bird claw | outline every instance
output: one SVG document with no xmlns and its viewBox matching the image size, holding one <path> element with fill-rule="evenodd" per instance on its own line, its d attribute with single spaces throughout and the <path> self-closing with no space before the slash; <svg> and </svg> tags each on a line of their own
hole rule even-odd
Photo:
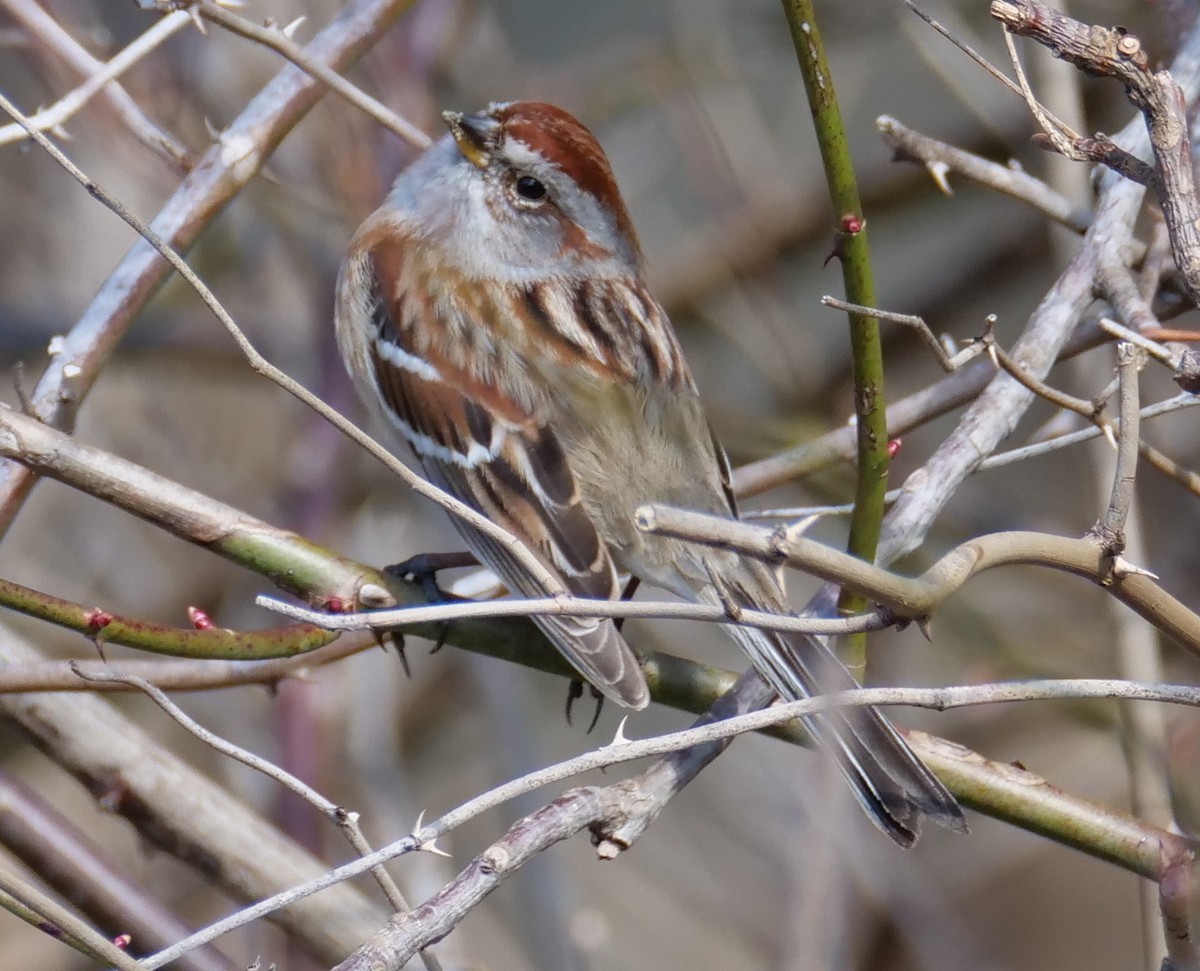
<svg viewBox="0 0 1200 971">
<path fill-rule="evenodd" d="M 572 679 L 569 685 L 565 711 L 566 720 L 568 725 L 572 725 L 572 713 L 574 702 L 583 696 L 585 688 L 585 682 L 577 679 Z M 604 696 L 593 686 L 588 683 L 587 687 L 596 703 L 592 718 L 584 734 L 590 734 L 596 725 L 603 709 Z"/>
</svg>

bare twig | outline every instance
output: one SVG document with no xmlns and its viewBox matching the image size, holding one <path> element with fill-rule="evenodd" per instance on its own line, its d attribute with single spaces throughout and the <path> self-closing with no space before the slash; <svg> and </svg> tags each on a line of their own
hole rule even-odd
<svg viewBox="0 0 1200 971">
<path fill-rule="evenodd" d="M 85 78 L 85 82 L 50 108 L 33 115 L 31 119 L 40 129 L 52 129 L 66 121 L 96 93 L 100 93 L 109 103 L 126 126 L 141 142 L 177 166 L 187 158 L 188 151 L 146 117 L 135 100 L 113 79 L 189 21 L 187 14 L 180 12 L 170 14 L 142 34 L 106 64 L 97 60 L 81 45 L 40 5 L 32 0 L 3 0 L 3 7 L 15 21 Z M 24 130 L 14 124 L 0 128 L 0 145 L 26 138 Z"/>
<path fill-rule="evenodd" d="M 0 695 L 0 712 L 24 729 L 64 770 L 72 774 L 113 813 L 125 817 L 147 841 L 192 866 L 235 899 L 252 900 L 321 875 L 327 867 L 206 776 L 182 762 L 105 700 L 90 694 L 40 694 Z M 272 918 L 313 953 L 332 963 L 371 933 L 386 916 L 386 908 L 375 905 L 354 887 L 344 886 Z M 0 665 L 27 664 L 39 656 L 13 632 L 6 630 L 0 638 Z"/>
<path fill-rule="evenodd" d="M 1045 454 L 1095 438 L 1103 433 L 1099 427 L 1089 427 L 1073 432 L 1056 436 L 1041 442 L 994 454 L 980 463 L 978 467 L 980 471 L 992 469 Z M 1189 394 L 1182 394 L 1142 409 L 1139 416 L 1144 420 L 1199 405 L 1200 400 Z"/>
<path fill-rule="evenodd" d="M 333 630 L 389 629 L 414 624 L 434 624 L 489 617 L 571 616 L 580 617 L 683 619 L 713 622 L 805 634 L 834 635 L 881 630 L 895 623 L 895 619 L 881 610 L 845 618 L 798 617 L 740 608 L 734 617 L 724 607 L 670 602 L 641 602 L 590 600 L 572 597 L 475 602 L 471 601 L 383 610 L 333 614 L 300 606 L 264 594 L 256 599 L 256 604 L 286 616 Z"/>
<path fill-rule="evenodd" d="M 1194 862 L 1185 857 L 1174 859 L 1169 862 L 1159 883 L 1159 900 L 1162 924 L 1167 953 L 1167 959 L 1163 966 L 1170 971 L 1200 971 L 1200 947 L 1191 930 L 1190 904 L 1194 897 Z"/>
<path fill-rule="evenodd" d="M 1120 434 L 1111 492 L 1106 510 L 1094 533 L 1112 553 L 1120 553 L 1124 548 L 1124 527 L 1134 495 L 1135 474 L 1139 451 L 1140 423 L 1138 372 L 1140 365 L 1140 353 L 1131 343 L 1121 342 L 1117 348 L 1120 389 Z"/>
<path fill-rule="evenodd" d="M 1065 148 L 1062 139 L 1054 139 L 1043 133 L 1033 135 L 1031 141 L 1037 148 L 1062 154 L 1073 161 L 1089 162 L 1106 166 L 1120 176 L 1147 188 L 1158 188 L 1157 172 L 1153 167 L 1120 147 L 1108 138 L 1102 135 L 1075 138 L 1066 143 Z"/>
<path fill-rule="evenodd" d="M 195 628 L 178 628 L 121 616 L 102 608 L 75 603 L 0 578 L 0 605 L 78 632 L 98 645 L 112 643 L 177 657 L 204 658 L 268 658 L 289 657 L 310 652 L 331 642 L 333 638 L 318 628 L 307 625 L 256 631 L 236 631 L 217 627 Z"/>
<path fill-rule="evenodd" d="M 1147 465 L 1169 478 L 1181 487 L 1195 496 L 1200 497 L 1200 475 L 1185 467 L 1156 448 L 1143 441 L 1139 445 L 1139 456 Z"/>
<path fill-rule="evenodd" d="M 1135 323 L 1127 327 L 1106 317 L 1100 319 L 1100 324 L 1104 331 L 1121 340 L 1136 346 L 1151 358 L 1173 369 L 1178 369 L 1180 355 L 1156 340 L 1142 334 Z M 1134 310 L 1130 306 L 1125 310 Z M 1110 299 L 1115 299 L 1110 294 Z"/>
<path fill-rule="evenodd" d="M 906 6 L 922 20 L 951 44 L 965 54 L 986 72 L 1019 97 L 1021 96 L 1020 87 L 983 56 L 961 41 L 952 31 L 948 30 L 939 22 L 923 11 L 911 0 L 903 0 Z"/>
<path fill-rule="evenodd" d="M 1050 188 L 1045 182 L 1012 165 L 1002 165 L 908 128 L 892 117 L 884 115 L 876 119 L 876 126 L 884 140 L 894 151 L 897 159 L 915 161 L 924 165 L 940 189 L 949 196 L 951 191 L 946 175 L 955 173 L 1024 203 L 1079 234 L 1085 232 L 1091 221 L 1091 214 L 1075 206 L 1064 196 Z"/>
<path fill-rule="evenodd" d="M 745 498 L 839 462 L 853 459 L 853 430 L 847 426 L 835 429 L 801 445 L 734 470 L 733 483 L 737 496 Z M 888 409 L 888 433 L 893 439 L 972 401 L 996 375 L 997 369 L 991 358 L 980 358 L 931 386 L 891 404 Z M 1093 319 L 1078 326 L 1063 348 L 1060 360 L 1089 349 L 1104 341 L 1106 337 Z"/>
<path fill-rule="evenodd" d="M 211 748 L 267 776 L 311 805 L 340 829 L 355 851 L 362 857 L 370 854 L 372 849 L 358 824 L 358 814 L 337 805 L 287 771 L 208 730 L 185 713 L 158 688 L 139 677 L 113 672 L 91 672 L 72 664 L 73 673 L 89 683 L 115 682 L 130 685 L 144 693 L 180 726 Z M 370 872 L 396 912 L 408 911 L 409 907 L 398 887 L 381 864 Z M 428 953 L 425 964 L 429 971 L 438 971 L 439 965 L 434 955 Z"/>
<path fill-rule="evenodd" d="M 952 373 L 979 356 L 983 348 L 975 344 L 970 344 L 952 355 L 948 354 L 943 344 L 933 333 L 923 319 L 918 316 L 886 311 L 853 304 L 826 294 L 821 300 L 822 305 L 845 312 L 871 315 L 883 320 L 900 324 L 915 330 L 922 341 L 934 355 L 940 367 L 947 373 Z"/>
<path fill-rule="evenodd" d="M 1033 399 L 1031 392 L 1006 374 L 997 379 L 975 400 L 958 425 L 926 463 L 904 483 L 902 494 L 887 515 L 882 561 L 886 563 L 918 546 L 936 517 L 965 477 L 974 471 L 1013 430 Z M 1122 181 L 1103 189 L 1096 217 L 1078 254 L 1043 299 L 1010 354 L 1022 362 L 1024 373 L 1040 379 L 1044 378 L 1070 333 L 1092 300 L 1092 283 L 1097 254 L 1130 235 L 1132 218 L 1141 200 L 1141 189 Z"/>
<path fill-rule="evenodd" d="M 992 0 L 991 15 L 1004 24 L 1007 33 L 1026 35 L 1089 74 L 1115 77 L 1123 83 L 1131 103 L 1143 113 L 1157 165 L 1154 183 L 1170 238 L 1175 259 L 1193 300 L 1200 302 L 1200 203 L 1197 198 L 1187 115 L 1187 97 L 1169 71 L 1150 71 L 1149 57 L 1138 38 L 1121 28 L 1111 29 L 1081 23 L 1034 0 Z"/>
<path fill-rule="evenodd" d="M 1112 439 L 1111 425 L 1101 417 L 1106 396 L 1100 396 L 1090 401 L 1078 398 L 1053 387 L 1029 371 L 1010 355 L 996 342 L 990 326 L 988 332 L 981 338 L 981 342 L 1000 368 L 1036 395 L 1060 408 L 1076 413 L 1094 423 L 1107 438 Z"/>
<path fill-rule="evenodd" d="M 37 916 L 29 921 L 42 930 L 47 930 L 81 952 L 120 971 L 139 971 L 143 966 L 57 902 L 11 872 L 7 866 L 0 866 L 0 894 L 10 897 L 26 908 L 27 912 L 9 907 L 17 916 L 25 917 L 28 911 Z"/>
<path fill-rule="evenodd" d="M 245 109 L 196 164 L 152 224 L 155 234 L 184 250 L 253 176 L 281 139 L 324 93 L 324 87 L 298 68 L 289 64 L 248 103 Z M 63 339 L 62 346 L 39 381 L 31 397 L 32 413 L 43 421 L 61 428 L 70 427 L 79 404 L 87 395 L 116 343 L 166 277 L 170 266 L 149 243 L 139 239 L 110 276 L 78 322 Z M 342 8 L 337 18 L 308 45 L 309 53 L 338 69 L 348 66 L 412 0 L 352 0 Z M 8 527 L 34 482 L 34 474 L 16 463 L 0 463 L 0 534 Z"/>
<path fill-rule="evenodd" d="M 335 967 L 333 971 L 380 971 L 402 968 L 420 948 L 443 938 L 453 930 L 470 911 L 527 863 L 552 846 L 621 813 L 626 795 L 618 786 L 578 788 L 570 791 L 510 827 L 503 837 L 474 858 L 463 871 L 415 910 L 395 918 Z"/>
<path fill-rule="evenodd" d="M 848 704 L 865 705 L 909 704 L 941 710 L 957 706 L 1069 698 L 1119 698 L 1200 706 L 1200 688 L 1184 685 L 1140 684 L 1098 679 L 1068 679 L 928 689 L 898 688 L 859 689 L 782 704 L 729 719 L 641 741 L 623 740 L 508 782 L 474 798 L 375 853 L 332 870 L 317 879 L 263 901 L 215 923 L 172 948 L 144 960 L 141 965 L 149 971 L 169 963 L 183 953 L 276 910 L 350 878 L 392 858 L 426 848 L 452 830 L 485 811 L 525 793 L 588 771 L 696 746 L 751 731 L 755 731 Z M 1152 831 L 1135 823 L 1120 839 L 1095 851 L 1155 880 L 1161 875 L 1162 855 L 1151 843 L 1156 839 L 1186 847 L 1186 841 L 1161 831 Z M 630 813 L 627 799 L 617 802 L 618 819 Z M 601 825 L 585 813 L 588 826 Z M 1108 836 L 1116 838 L 1116 830 L 1110 827 Z"/>
<path fill-rule="evenodd" d="M 1156 628 L 1192 651 L 1200 654 L 1200 617 L 1167 593 L 1147 574 L 1110 562 L 1110 552 L 1091 538 L 1076 539 L 1039 533 L 1013 531 L 979 536 L 944 555 L 919 578 L 905 578 L 852 558 L 831 547 L 803 537 L 791 537 L 783 530 L 771 530 L 717 517 L 660 506 L 642 506 L 635 515 L 640 530 L 727 548 L 770 562 L 785 563 L 839 586 L 846 586 L 882 605 L 897 617 L 915 619 L 929 616 L 971 577 L 992 567 L 1021 564 L 1049 567 L 1092 580 L 1153 624 Z"/>
<path fill-rule="evenodd" d="M 229 31 L 274 50 L 324 84 L 349 103 L 361 110 L 382 126 L 417 148 L 425 148 L 432 142 L 429 136 L 348 81 L 322 61 L 312 56 L 278 27 L 259 25 L 237 15 L 214 0 L 192 0 L 203 17 Z"/>
<path fill-rule="evenodd" d="M 0 770 L 0 841 L 8 853 L 17 858 L 44 883 L 51 887 L 96 925 L 110 933 L 129 934 L 134 954 L 160 949 L 188 934 L 191 929 L 173 913 L 166 901 L 139 880 L 126 875 L 107 848 L 88 836 L 44 797 L 7 771 Z M 192 951 L 177 966 L 179 971 L 236 971 L 234 962 L 212 947 Z"/>
<path fill-rule="evenodd" d="M 58 129 L 80 110 L 91 98 L 171 36 L 190 23 L 190 17 L 182 11 L 176 11 L 163 18 L 118 53 L 78 87 L 47 108 L 42 109 L 27 119 L 31 126 L 42 132 Z M 21 141 L 29 137 L 26 127 L 16 123 L 0 127 L 0 146 Z"/>
<path fill-rule="evenodd" d="M 215 553 L 272 575 L 281 587 L 294 593 L 344 605 L 355 603 L 364 585 L 381 586 L 385 581 L 380 575 L 353 561 L 322 550 L 293 533 L 278 528 L 112 454 L 84 444 L 33 419 L 0 406 L 0 457 L 17 460 L 41 475 L 47 475 L 153 523 L 184 540 L 201 545 Z"/>
<path fill-rule="evenodd" d="M 1044 135 L 1059 152 L 1068 157 L 1082 159 L 1082 154 L 1076 155 L 1073 148 L 1073 143 L 1078 142 L 1081 136 L 1068 125 L 1050 113 L 1038 100 L 1032 90 L 1024 71 L 1011 34 L 1006 31 L 1004 39 L 1022 96 L 1031 112 L 1041 127 Z"/>
<path fill-rule="evenodd" d="M 1161 331 L 1161 325 L 1139 281 L 1135 279 L 1133 273 L 1118 254 L 1110 254 L 1098 266 L 1097 281 L 1099 293 L 1109 302 L 1114 314 L 1125 326 L 1105 318 L 1101 318 L 1101 325 L 1106 332 L 1135 344 L 1156 360 L 1173 368 L 1177 367 L 1179 354 L 1173 354 L 1159 343 L 1149 338 L 1149 333 Z"/>
<path fill-rule="evenodd" d="M 134 690 L 126 684 L 110 683 L 86 685 L 71 669 L 76 664 L 86 671 L 114 671 L 141 677 L 165 691 L 177 692 L 202 691 L 252 684 L 273 685 L 290 678 L 306 679 L 313 670 L 378 645 L 371 637 L 342 636 L 336 642 L 308 654 L 264 661 L 150 661 L 133 659 L 109 660 L 36 661 L 26 664 L 11 664 L 0 667 L 0 694 L 54 691 L 126 692 Z"/>
</svg>

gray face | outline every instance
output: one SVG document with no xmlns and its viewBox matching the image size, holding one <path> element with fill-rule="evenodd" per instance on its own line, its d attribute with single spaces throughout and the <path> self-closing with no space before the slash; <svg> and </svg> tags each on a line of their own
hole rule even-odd
<svg viewBox="0 0 1200 971">
<path fill-rule="evenodd" d="M 518 141 L 504 137 L 484 158 L 482 168 L 464 156 L 452 135 L 444 135 L 398 177 L 388 201 L 408 231 L 439 250 L 439 255 L 467 277 L 525 283 L 551 278 L 614 277 L 638 273 L 638 257 L 635 247 L 591 193 L 575 184 L 559 167 Z"/>
</svg>

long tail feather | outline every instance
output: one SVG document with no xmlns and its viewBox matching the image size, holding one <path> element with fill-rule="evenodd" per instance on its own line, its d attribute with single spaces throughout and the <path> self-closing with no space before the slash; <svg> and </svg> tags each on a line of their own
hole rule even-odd
<svg viewBox="0 0 1200 971">
<path fill-rule="evenodd" d="M 955 799 L 909 747 L 889 721 L 873 708 L 847 707 L 804 719 L 813 737 L 831 750 L 858 800 L 873 822 L 899 845 L 909 847 L 915 842 L 924 816 L 955 830 L 966 831 L 966 821 Z M 727 624 L 726 631 L 741 646 L 757 670 L 785 701 L 856 688 L 857 682 L 824 642 L 814 637 L 786 634 Z M 783 608 L 784 599 L 768 569 L 761 564 L 740 563 L 737 577 L 717 576 L 721 590 L 708 586 L 696 592 L 701 601 L 720 604 L 725 597 L 742 607 L 778 611 Z"/>
</svg>

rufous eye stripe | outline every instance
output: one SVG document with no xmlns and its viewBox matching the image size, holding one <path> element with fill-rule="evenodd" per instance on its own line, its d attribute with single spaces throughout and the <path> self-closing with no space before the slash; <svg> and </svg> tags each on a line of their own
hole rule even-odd
<svg viewBox="0 0 1200 971">
<path fill-rule="evenodd" d="M 546 103 L 524 102 L 502 106 L 494 117 L 502 124 L 505 138 L 516 140 L 567 175 L 578 187 L 592 195 L 606 212 L 611 213 L 620 232 L 629 240 L 636 252 L 638 245 L 635 232 L 606 156 L 593 135 L 575 118 L 560 108 Z"/>
</svg>

